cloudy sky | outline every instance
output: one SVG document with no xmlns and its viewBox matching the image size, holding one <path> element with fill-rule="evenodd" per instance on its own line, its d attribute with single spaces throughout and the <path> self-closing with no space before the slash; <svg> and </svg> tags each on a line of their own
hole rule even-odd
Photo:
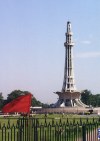
<svg viewBox="0 0 100 141">
<path fill-rule="evenodd" d="M 26 90 L 30 91 L 37 99 L 43 102 L 48 103 L 56 102 L 58 97 L 53 92 L 61 90 L 63 81 L 64 65 L 65 52 L 64 45 L 65 39 L 66 25 L 68 20 L 72 22 L 73 38 L 75 43 L 74 52 L 74 64 L 75 78 L 76 86 L 79 91 L 86 89 L 90 90 L 94 93 L 100 93 L 100 0 L 38 0 L 1 0 L 0 3 L 0 90 L 5 98 L 6 98 L 9 93 L 15 89 Z"/>
</svg>

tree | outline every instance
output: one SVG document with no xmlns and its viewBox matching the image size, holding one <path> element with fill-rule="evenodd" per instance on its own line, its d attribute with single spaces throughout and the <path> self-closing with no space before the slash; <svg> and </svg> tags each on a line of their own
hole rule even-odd
<svg viewBox="0 0 100 141">
<path fill-rule="evenodd" d="M 35 106 L 42 106 L 42 103 L 39 101 L 34 97 L 33 99 L 32 97 L 32 104 L 33 108 Z"/>
<path fill-rule="evenodd" d="M 0 94 L 0 111 L 2 109 L 4 100 L 1 92 Z"/>
<path fill-rule="evenodd" d="M 24 95 L 31 92 L 26 91 L 16 90 L 15 90 L 13 91 L 9 94 L 8 93 L 7 99 L 7 103 L 22 95 Z"/>
<path fill-rule="evenodd" d="M 100 94 L 95 94 L 97 95 L 92 95 L 91 100 L 91 105 L 94 107 L 100 107 Z"/>
<path fill-rule="evenodd" d="M 92 95 L 91 91 L 86 89 L 87 90 L 83 90 L 81 93 L 81 99 L 83 103 L 87 105 L 91 105 L 92 103 L 91 104 Z"/>
<path fill-rule="evenodd" d="M 45 104 L 39 101 L 34 97 L 32 99 L 32 105 L 33 107 L 38 106 L 45 108 L 49 108 L 50 107 L 49 104 Z"/>
<path fill-rule="evenodd" d="M 83 90 L 81 93 L 81 98 L 82 102 L 86 104 L 87 105 L 92 105 L 94 107 L 100 107 L 100 94 L 96 94 L 94 95 L 90 92 L 92 91 L 90 91 L 86 89 L 87 90 Z"/>
</svg>

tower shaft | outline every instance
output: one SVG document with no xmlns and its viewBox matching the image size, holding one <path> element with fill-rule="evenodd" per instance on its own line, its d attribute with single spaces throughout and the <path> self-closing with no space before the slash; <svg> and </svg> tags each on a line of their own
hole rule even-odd
<svg viewBox="0 0 100 141">
<path fill-rule="evenodd" d="M 64 77 L 62 89 L 62 92 L 66 92 L 67 91 L 71 92 L 75 91 L 74 77 L 74 73 L 72 72 L 74 72 L 73 67 L 73 48 L 74 44 L 72 40 L 72 35 L 73 35 L 71 31 L 71 23 L 69 22 L 67 22 L 67 33 L 65 34 L 66 36 L 66 42 L 64 43 L 65 49 L 65 62 Z"/>
</svg>

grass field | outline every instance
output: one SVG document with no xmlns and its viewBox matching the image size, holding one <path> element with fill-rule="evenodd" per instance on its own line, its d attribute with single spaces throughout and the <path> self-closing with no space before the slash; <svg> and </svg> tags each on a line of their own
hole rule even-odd
<svg viewBox="0 0 100 141">
<path fill-rule="evenodd" d="M 87 122 L 88 119 L 89 122 L 93 122 L 91 121 L 96 120 L 94 121 L 99 120 L 99 116 L 94 115 L 88 116 L 89 115 L 85 116 L 81 115 L 69 114 L 68 115 L 66 114 L 62 115 L 64 114 L 46 114 L 48 115 L 42 114 L 35 114 L 37 115 L 32 115 L 34 116 L 30 118 L 32 119 L 34 118 L 39 119 L 37 120 L 41 123 L 44 123 L 45 121 L 49 122 L 53 120 L 55 121 L 53 122 L 59 122 L 61 120 L 63 122 L 65 121 L 66 123 L 66 121 L 74 123 L 72 122 L 80 122 L 80 120 L 83 122 Z M 10 128 L 11 126 L 15 126 L 17 127 L 19 123 L 18 124 L 18 120 L 24 118 L 22 117 L 0 117 L 0 129 L 3 127 L 8 127 Z"/>
</svg>

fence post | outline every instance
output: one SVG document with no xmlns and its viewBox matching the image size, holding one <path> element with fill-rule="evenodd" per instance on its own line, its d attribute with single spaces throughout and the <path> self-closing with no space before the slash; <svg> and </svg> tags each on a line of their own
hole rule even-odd
<svg viewBox="0 0 100 141">
<path fill-rule="evenodd" d="M 22 119 L 19 119 L 19 129 L 18 140 L 21 141 L 22 141 L 22 131 L 23 133 L 22 121 L 24 119 L 20 118 Z"/>
<path fill-rule="evenodd" d="M 83 124 L 82 129 L 82 135 L 83 141 L 86 141 L 86 125 Z"/>
<path fill-rule="evenodd" d="M 38 141 L 38 137 L 37 128 L 37 119 L 34 118 L 34 141 Z"/>
</svg>

